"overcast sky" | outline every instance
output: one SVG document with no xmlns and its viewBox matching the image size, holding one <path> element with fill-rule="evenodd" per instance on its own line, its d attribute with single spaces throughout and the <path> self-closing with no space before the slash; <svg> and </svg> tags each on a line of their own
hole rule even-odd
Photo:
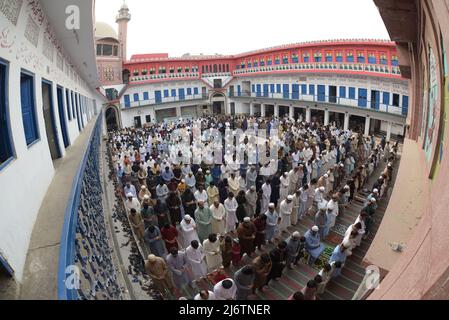
<svg viewBox="0 0 449 320">
<path fill-rule="evenodd" d="M 364 38 L 389 39 L 389 36 L 373 0 L 220 0 L 126 0 L 132 16 L 128 31 L 128 55 L 143 53 L 167 53 L 175 57 L 186 53 L 197 54 L 234 54 L 279 45 L 305 41 L 350 38 Z M 123 0 L 96 0 L 96 20 L 108 23 L 117 30 L 115 18 Z"/>
</svg>

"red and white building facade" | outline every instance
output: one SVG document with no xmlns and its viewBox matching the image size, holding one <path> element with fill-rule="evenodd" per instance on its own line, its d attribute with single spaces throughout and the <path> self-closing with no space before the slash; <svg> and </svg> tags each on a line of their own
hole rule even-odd
<svg viewBox="0 0 449 320">
<path fill-rule="evenodd" d="M 296 119 L 317 120 L 326 124 L 334 121 L 346 129 L 358 125 L 363 127 L 366 134 L 383 131 L 388 137 L 392 134 L 403 135 L 409 106 L 409 81 L 401 76 L 395 44 L 388 40 L 331 40 L 284 45 L 235 55 L 188 55 L 174 58 L 165 53 L 136 55 L 122 62 L 122 84 L 104 82 L 104 87 L 110 94 L 110 106 L 105 110 L 107 128 L 141 126 L 151 122 L 168 121 L 182 117 L 196 117 L 213 114 L 244 114 L 260 116 L 289 116 Z M 126 35 L 123 36 L 123 20 L 119 20 L 119 32 L 126 41 Z M 100 70 L 100 79 L 105 79 L 105 74 Z"/>
</svg>

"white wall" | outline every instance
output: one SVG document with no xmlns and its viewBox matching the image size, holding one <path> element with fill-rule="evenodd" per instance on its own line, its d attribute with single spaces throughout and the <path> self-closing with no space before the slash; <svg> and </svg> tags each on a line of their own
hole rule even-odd
<svg viewBox="0 0 449 320">
<path fill-rule="evenodd" d="M 8 101 L 10 122 L 15 155 L 14 159 L 5 167 L 0 170 L 0 251 L 14 270 L 17 281 L 21 281 L 30 238 L 39 208 L 54 174 L 54 169 L 48 145 L 43 114 L 41 91 L 41 82 L 43 78 L 52 82 L 54 114 L 56 121 L 60 151 L 65 155 L 63 140 L 59 118 L 56 86 L 59 85 L 79 93 L 91 99 L 97 99 L 97 106 L 102 103 L 97 93 L 86 85 L 75 70 L 71 71 L 67 68 L 71 63 L 63 48 L 57 48 L 53 43 L 58 44 L 52 30 L 47 31 L 55 42 L 43 41 L 47 22 L 45 15 L 38 16 L 27 1 L 23 1 L 19 15 L 14 16 L 15 12 L 11 13 L 12 21 L 0 12 L 0 24 L 2 28 L 2 46 L 0 46 L 0 57 L 8 62 Z M 20 87 L 20 73 L 23 68 L 35 75 L 35 106 L 37 123 L 40 139 L 28 148 L 26 144 L 21 110 Z M 65 111 L 70 142 L 74 143 L 79 134 L 76 118 L 68 121 L 66 107 Z M 26 31 L 28 19 L 34 19 L 33 29 L 38 33 L 37 48 L 24 36 L 30 29 Z M 48 52 L 53 52 L 53 59 L 43 55 L 44 50 Z M 88 113 L 93 113 L 93 104 L 90 100 Z M 87 115 L 83 115 L 85 126 L 87 123 Z M 21 1 L 12 0 L 8 2 L 17 4 Z M 17 24 L 13 23 L 17 16 Z"/>
<path fill-rule="evenodd" d="M 337 86 L 337 97 L 340 97 L 340 86 L 346 86 L 346 97 L 349 97 L 349 87 L 356 87 L 356 99 L 358 98 L 358 92 L 357 88 L 363 88 L 367 89 L 367 108 L 370 108 L 371 94 L 371 90 L 375 90 L 380 91 L 380 110 L 385 111 L 385 105 L 382 104 L 383 100 L 382 92 L 390 92 L 390 106 L 392 103 L 392 93 L 400 94 L 399 107 L 395 110 L 390 108 L 389 112 L 398 113 L 402 113 L 402 98 L 404 95 L 409 96 L 409 90 L 408 81 L 403 80 L 364 76 L 344 75 L 340 74 L 330 75 L 318 75 L 312 74 L 306 75 L 303 74 L 299 75 L 281 75 L 246 77 L 237 77 L 229 84 L 234 86 L 234 94 L 237 95 L 237 84 L 243 88 L 242 82 L 246 81 L 250 81 L 252 85 L 260 84 L 263 93 L 263 85 L 266 84 L 281 84 L 281 92 L 283 92 L 282 84 L 289 84 L 289 91 L 291 96 L 292 90 L 292 85 L 297 83 L 300 87 L 300 98 L 305 100 L 313 101 L 313 96 L 308 95 L 304 96 L 301 93 L 301 84 L 307 84 L 307 93 L 309 93 L 309 84 L 315 85 L 315 97 L 317 94 L 317 85 L 325 85 L 326 89 L 326 96 L 329 97 L 329 86 Z M 348 99 L 342 99 L 341 102 L 347 105 L 357 107 L 357 100 Z M 276 93 L 273 97 L 282 99 L 282 93 Z M 269 97 L 273 96 L 270 91 Z"/>
<path fill-rule="evenodd" d="M 205 83 L 199 80 L 189 81 L 172 81 L 174 80 L 160 83 L 152 83 L 136 85 L 131 86 L 125 91 L 121 97 L 120 101 L 123 106 L 124 104 L 124 96 L 129 94 L 132 107 L 140 104 L 138 103 L 134 103 L 134 95 L 135 93 L 139 94 L 139 101 L 144 104 L 144 92 L 148 92 L 150 101 L 154 104 L 155 98 L 155 91 L 161 91 L 162 97 L 162 102 L 173 101 L 173 98 L 171 98 L 171 90 L 174 89 L 176 90 L 176 101 L 179 95 L 178 89 L 185 89 L 185 100 L 196 98 L 197 99 L 202 93 L 202 87 L 208 87 Z M 164 98 L 164 90 L 169 90 L 169 98 Z M 187 95 L 187 87 L 192 89 L 192 95 L 190 96 Z M 198 89 L 198 95 L 194 98 L 194 89 L 196 86 Z"/>
</svg>

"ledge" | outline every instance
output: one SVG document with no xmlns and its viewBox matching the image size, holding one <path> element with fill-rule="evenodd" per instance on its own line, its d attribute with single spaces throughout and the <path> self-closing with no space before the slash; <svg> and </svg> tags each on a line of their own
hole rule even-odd
<svg viewBox="0 0 449 320">
<path fill-rule="evenodd" d="M 404 143 L 399 170 L 397 174 L 396 182 L 391 196 L 390 201 L 379 229 L 363 261 L 367 265 L 377 265 L 383 272 L 382 276 L 389 272 L 402 254 L 391 249 L 390 243 L 402 243 L 407 245 L 415 230 L 421 220 L 424 209 L 426 187 L 423 183 L 422 178 L 422 172 L 418 169 L 421 162 L 421 151 L 419 145 L 414 141 L 406 139 Z"/>
</svg>

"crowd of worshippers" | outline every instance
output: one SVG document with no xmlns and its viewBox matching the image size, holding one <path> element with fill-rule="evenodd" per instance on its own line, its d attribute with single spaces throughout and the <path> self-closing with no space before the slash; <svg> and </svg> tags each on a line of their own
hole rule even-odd
<svg viewBox="0 0 449 320">
<path fill-rule="evenodd" d="M 213 291 L 203 290 L 194 298 L 199 300 L 226 299 L 244 300 L 258 291 L 263 291 L 271 280 L 279 280 L 285 267 L 294 269 L 302 259 L 312 266 L 324 250 L 323 243 L 336 220 L 364 187 L 368 178 L 381 163 L 388 163 L 382 174 L 373 186 L 366 187 L 370 192 L 357 220 L 349 227 L 341 244 L 336 247 L 331 257 L 316 277 L 308 282 L 304 290 L 291 296 L 290 300 L 315 299 L 316 295 L 323 293 L 328 282 L 339 275 L 347 257 L 369 235 L 378 200 L 384 197 L 392 174 L 392 165 L 397 153 L 398 144 L 391 145 L 383 137 L 379 144 L 374 137 L 365 137 L 358 132 L 340 130 L 335 125 L 323 126 L 316 122 L 310 123 L 288 119 L 267 119 L 247 117 L 228 117 L 222 116 L 149 125 L 142 129 L 129 128 L 110 133 L 110 149 L 119 180 L 122 184 L 126 207 L 134 234 L 148 257 L 144 268 L 162 294 L 169 292 L 178 296 L 182 287 L 207 278 L 210 273 L 220 269 L 229 270 L 232 266 L 236 271 L 233 278 L 216 279 Z M 278 148 L 278 158 L 255 164 L 226 161 L 226 155 L 223 151 L 224 164 L 209 165 L 188 163 L 180 151 L 175 158 L 169 154 L 176 142 L 170 138 L 175 129 L 191 135 L 194 127 L 204 129 L 215 128 L 224 134 L 226 129 L 267 130 L 268 150 L 276 143 Z M 292 228 L 307 216 L 314 217 L 315 225 L 303 235 Z M 269 243 L 276 247 L 268 253 L 264 248 Z M 278 136 L 274 140 L 269 133 L 276 128 Z M 207 144 L 209 137 L 204 134 L 200 136 Z M 282 242 L 282 234 L 290 237 Z M 249 142 L 246 136 L 242 144 Z"/>
</svg>

